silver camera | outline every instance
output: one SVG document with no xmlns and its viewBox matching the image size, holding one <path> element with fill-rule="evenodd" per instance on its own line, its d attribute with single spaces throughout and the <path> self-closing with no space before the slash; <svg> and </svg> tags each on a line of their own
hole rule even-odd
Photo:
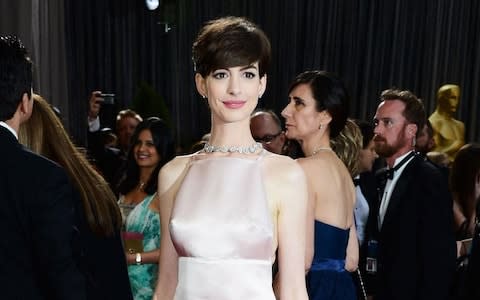
<svg viewBox="0 0 480 300">
<path fill-rule="evenodd" d="M 112 105 L 115 104 L 115 94 L 111 93 L 103 93 L 98 96 L 101 98 L 103 98 L 102 104 Z"/>
</svg>

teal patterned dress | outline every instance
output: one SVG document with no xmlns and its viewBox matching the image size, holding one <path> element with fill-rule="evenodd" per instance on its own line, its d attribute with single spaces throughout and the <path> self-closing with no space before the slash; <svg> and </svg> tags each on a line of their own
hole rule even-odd
<svg viewBox="0 0 480 300">
<path fill-rule="evenodd" d="M 144 200 L 135 206 L 126 219 L 126 231 L 131 232 L 138 232 L 144 234 L 143 247 L 145 252 L 158 249 L 160 245 L 160 219 L 158 213 L 149 209 L 149 205 L 154 198 L 156 194 L 146 196 Z M 158 271 L 158 264 L 143 264 L 141 265 L 129 265 L 128 270 L 132 291 L 135 300 L 142 300 L 146 299 L 151 300 L 155 289 Z"/>
</svg>

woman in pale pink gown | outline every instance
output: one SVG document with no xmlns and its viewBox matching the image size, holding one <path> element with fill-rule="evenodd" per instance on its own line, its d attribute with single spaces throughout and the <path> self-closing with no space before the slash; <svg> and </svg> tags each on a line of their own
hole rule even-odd
<svg viewBox="0 0 480 300">
<path fill-rule="evenodd" d="M 270 44 L 264 33 L 254 24 L 242 18 L 226 17 L 209 22 L 201 30 L 193 46 L 196 88 L 210 107 L 212 124 L 211 137 L 204 149 L 191 155 L 178 157 L 162 168 L 159 177 L 160 210 L 162 231 L 158 282 L 154 299 L 166 299 L 187 300 L 206 299 L 271 300 L 275 299 L 272 287 L 272 266 L 277 248 L 280 272 L 279 291 L 281 299 L 307 300 L 304 275 L 307 202 L 307 189 L 303 172 L 296 162 L 285 156 L 280 156 L 264 150 L 261 144 L 255 142 L 250 132 L 249 122 L 251 113 L 255 108 L 266 87 L 266 74 L 270 58 Z"/>
</svg>

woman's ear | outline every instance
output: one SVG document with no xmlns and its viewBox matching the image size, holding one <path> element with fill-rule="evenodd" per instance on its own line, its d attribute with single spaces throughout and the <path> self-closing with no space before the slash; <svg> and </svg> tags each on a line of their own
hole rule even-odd
<svg viewBox="0 0 480 300">
<path fill-rule="evenodd" d="M 195 75 L 195 81 L 197 90 L 200 95 L 204 98 L 208 96 L 207 93 L 207 91 L 205 79 L 201 74 L 197 73 Z"/>
<path fill-rule="evenodd" d="M 266 74 L 260 78 L 259 95 L 258 97 L 261 98 L 263 95 L 266 89 L 267 81 L 267 74 Z"/>
<path fill-rule="evenodd" d="M 320 112 L 320 118 L 321 124 L 323 124 L 325 125 L 330 123 L 332 119 L 332 117 L 330 113 L 326 110 L 322 110 L 324 111 Z"/>
</svg>

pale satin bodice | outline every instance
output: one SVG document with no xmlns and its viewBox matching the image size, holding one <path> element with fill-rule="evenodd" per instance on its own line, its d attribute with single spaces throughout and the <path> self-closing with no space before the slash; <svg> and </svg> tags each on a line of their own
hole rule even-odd
<svg viewBox="0 0 480 300">
<path fill-rule="evenodd" d="M 208 299 L 252 299 L 265 300 L 274 299 L 271 283 L 271 266 L 274 253 L 273 244 L 273 226 L 266 197 L 261 167 L 263 159 L 261 155 L 259 159 L 234 158 L 230 157 L 192 159 L 190 167 L 177 194 L 170 223 L 170 231 L 173 243 L 179 256 L 179 273 L 175 299 L 183 300 Z"/>
</svg>

